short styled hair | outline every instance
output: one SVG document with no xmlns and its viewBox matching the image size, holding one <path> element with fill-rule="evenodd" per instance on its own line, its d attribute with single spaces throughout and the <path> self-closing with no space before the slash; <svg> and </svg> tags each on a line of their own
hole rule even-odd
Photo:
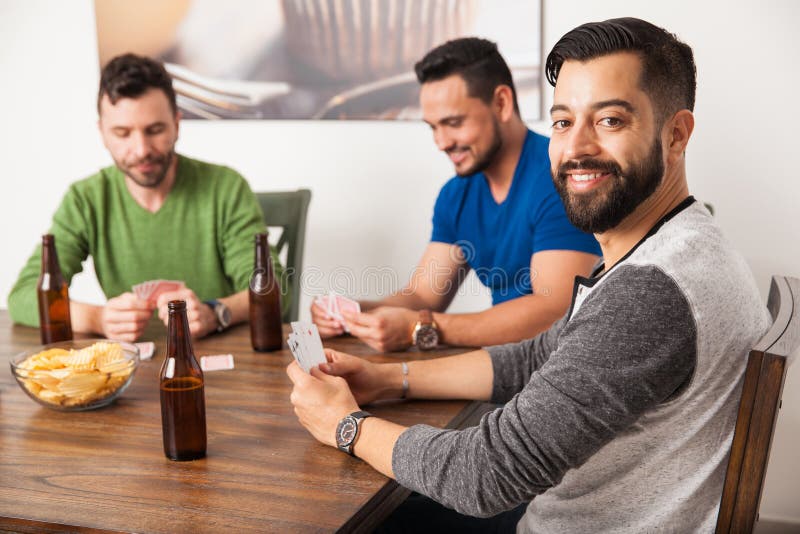
<svg viewBox="0 0 800 534">
<path fill-rule="evenodd" d="M 479 99 L 488 104 L 493 100 L 495 89 L 502 84 L 511 87 L 515 112 L 519 114 L 517 96 L 510 69 L 499 52 L 495 43 L 485 39 L 474 37 L 466 37 L 449 41 L 429 51 L 414 67 L 417 78 L 420 84 L 444 79 L 452 75 L 458 75 L 465 81 L 469 95 Z"/>
<path fill-rule="evenodd" d="M 115 57 L 106 64 L 101 73 L 97 103 L 99 114 L 102 97 L 106 94 L 113 105 L 121 98 L 137 98 L 152 88 L 160 89 L 165 93 L 172 109 L 173 113 L 177 112 L 176 96 L 172 83 L 172 79 L 162 64 L 147 57 L 128 53 Z"/>
<path fill-rule="evenodd" d="M 633 18 L 620 18 L 584 24 L 565 34 L 555 45 L 546 59 L 545 70 L 548 82 L 555 87 L 562 64 L 568 60 L 586 61 L 599 57 L 619 52 L 633 52 L 641 58 L 643 67 L 640 78 L 640 87 L 650 98 L 661 121 L 682 109 L 694 110 L 696 86 L 696 70 L 692 49 L 673 34 L 644 20 Z"/>
</svg>

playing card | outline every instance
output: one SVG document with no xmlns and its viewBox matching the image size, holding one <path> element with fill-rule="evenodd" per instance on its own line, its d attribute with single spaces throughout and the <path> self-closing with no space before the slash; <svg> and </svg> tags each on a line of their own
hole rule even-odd
<svg viewBox="0 0 800 534">
<path fill-rule="evenodd" d="M 212 371 L 234 369 L 234 362 L 232 354 L 223 354 L 221 355 L 214 355 L 202 356 L 200 360 L 201 369 L 205 372 Z"/>
<path fill-rule="evenodd" d="M 338 308 L 336 297 L 338 295 L 332 290 L 327 297 L 327 313 L 336 319 L 341 321 L 343 319 Z"/>
<path fill-rule="evenodd" d="M 182 281 L 156 280 L 149 280 L 133 286 L 132 290 L 137 297 L 141 300 L 149 301 L 155 303 L 159 295 L 168 291 L 173 291 L 186 286 Z"/>
<path fill-rule="evenodd" d="M 184 282 L 171 280 L 157 280 L 155 285 L 146 299 L 151 303 L 155 304 L 159 296 L 163 294 L 185 288 Z"/>
<path fill-rule="evenodd" d="M 308 357 L 307 336 L 303 334 L 304 327 L 303 322 L 296 321 L 291 323 L 292 331 L 293 329 L 294 338 L 297 342 L 298 346 L 299 363 L 307 372 L 310 368 Z"/>
<path fill-rule="evenodd" d="M 360 304 L 355 300 L 339 295 L 335 296 L 336 307 L 339 315 L 339 319 L 347 333 L 351 332 L 347 321 L 342 314 L 344 312 L 360 313 L 361 311 Z"/>
<path fill-rule="evenodd" d="M 312 368 L 326 362 L 321 339 L 316 325 L 305 322 L 297 321 L 291 323 L 293 331 L 286 340 L 299 365 L 307 372 Z"/>
<path fill-rule="evenodd" d="M 347 311 L 355 313 L 361 313 L 360 304 L 354 300 L 340 295 L 336 295 L 336 305 L 340 314 L 343 312 Z"/>
<path fill-rule="evenodd" d="M 287 344 L 293 356 L 302 369 L 303 368 L 306 372 L 309 372 L 302 357 L 302 353 L 299 342 L 295 333 L 290 333 L 287 339 Z"/>
<path fill-rule="evenodd" d="M 132 289 L 137 298 L 141 300 L 147 300 L 151 291 L 150 282 L 143 282 L 133 286 Z"/>
<path fill-rule="evenodd" d="M 139 342 L 134 344 L 139 350 L 139 356 L 141 360 L 146 360 L 151 359 L 154 353 L 155 347 L 154 342 Z"/>
<path fill-rule="evenodd" d="M 326 362 L 327 360 L 325 356 L 323 346 L 317 325 L 308 323 L 303 323 L 306 327 L 305 331 L 306 339 L 306 348 L 308 349 L 307 358 L 310 368 Z"/>
</svg>

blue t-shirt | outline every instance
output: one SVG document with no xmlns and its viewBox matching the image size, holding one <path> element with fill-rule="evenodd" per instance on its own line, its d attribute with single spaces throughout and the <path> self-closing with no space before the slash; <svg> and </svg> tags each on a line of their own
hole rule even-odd
<svg viewBox="0 0 800 534">
<path fill-rule="evenodd" d="M 476 273 L 481 282 L 491 290 L 493 305 L 532 293 L 530 266 L 531 256 L 540 250 L 572 250 L 601 255 L 601 250 L 594 237 L 575 228 L 568 220 L 561 200 L 552 182 L 548 152 L 549 139 L 529 130 L 516 168 L 510 190 L 505 200 L 499 204 L 495 202 L 484 174 L 480 173 L 465 177 L 456 176 L 447 182 L 441 190 L 434 208 L 432 241 L 460 245 L 468 264 Z"/>
</svg>

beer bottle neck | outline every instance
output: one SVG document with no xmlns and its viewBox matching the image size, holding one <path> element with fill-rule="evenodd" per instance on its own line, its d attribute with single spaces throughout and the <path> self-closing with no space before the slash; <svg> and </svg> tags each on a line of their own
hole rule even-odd
<svg viewBox="0 0 800 534">
<path fill-rule="evenodd" d="M 169 314 L 167 344 L 167 351 L 166 356 L 169 358 L 188 358 L 192 353 L 191 339 L 186 310 L 169 310 Z"/>
<path fill-rule="evenodd" d="M 52 236 L 48 240 L 46 236 L 44 237 L 42 247 L 41 268 L 42 272 L 50 273 L 52 275 L 60 274 L 60 271 L 57 254 Z"/>
<path fill-rule="evenodd" d="M 269 243 L 258 241 L 255 247 L 255 269 L 263 269 L 268 272 L 272 272 L 272 265 L 270 255 Z"/>
</svg>

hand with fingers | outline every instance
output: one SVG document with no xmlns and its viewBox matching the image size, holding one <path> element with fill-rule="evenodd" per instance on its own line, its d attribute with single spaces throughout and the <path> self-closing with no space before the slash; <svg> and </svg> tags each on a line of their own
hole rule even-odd
<svg viewBox="0 0 800 534">
<path fill-rule="evenodd" d="M 387 352 L 407 349 L 412 343 L 412 333 L 418 319 L 418 312 L 406 308 L 386 306 L 380 306 L 369 311 L 359 313 L 343 312 L 343 316 L 348 322 L 349 332 L 380 352 Z"/>
<path fill-rule="evenodd" d="M 136 341 L 143 333 L 153 313 L 154 306 L 146 301 L 139 299 L 130 291 L 108 300 L 102 309 L 100 317 L 102 334 L 107 338 L 130 342 Z"/>
<path fill-rule="evenodd" d="M 217 319 L 211 307 L 202 302 L 192 290 L 188 288 L 183 288 L 175 291 L 167 292 L 160 294 L 156 303 L 158 310 L 158 316 L 163 323 L 167 326 L 169 317 L 167 306 L 170 301 L 177 300 L 182 300 L 186 302 L 186 311 L 189 324 L 190 334 L 194 337 L 199 338 L 216 331 L 218 324 Z"/>
<path fill-rule="evenodd" d="M 358 404 L 344 378 L 327 374 L 317 367 L 312 368 L 310 373 L 306 373 L 294 360 L 287 368 L 287 374 L 294 385 L 290 396 L 290 400 L 301 424 L 320 442 L 336 448 L 336 428 L 340 420 L 350 413 L 360 410 Z"/>
<path fill-rule="evenodd" d="M 324 305 L 323 306 L 316 298 L 312 303 L 310 311 L 312 322 L 317 325 L 321 338 L 326 339 L 338 336 L 344 334 L 344 327 L 340 321 L 330 315 Z"/>
<path fill-rule="evenodd" d="M 403 377 L 401 364 L 376 364 L 365 359 L 330 349 L 325 349 L 326 362 L 318 367 L 327 374 L 340 377 L 345 379 L 355 399 L 359 405 L 368 404 L 376 400 L 401 398 L 403 393 L 402 384 Z"/>
</svg>

